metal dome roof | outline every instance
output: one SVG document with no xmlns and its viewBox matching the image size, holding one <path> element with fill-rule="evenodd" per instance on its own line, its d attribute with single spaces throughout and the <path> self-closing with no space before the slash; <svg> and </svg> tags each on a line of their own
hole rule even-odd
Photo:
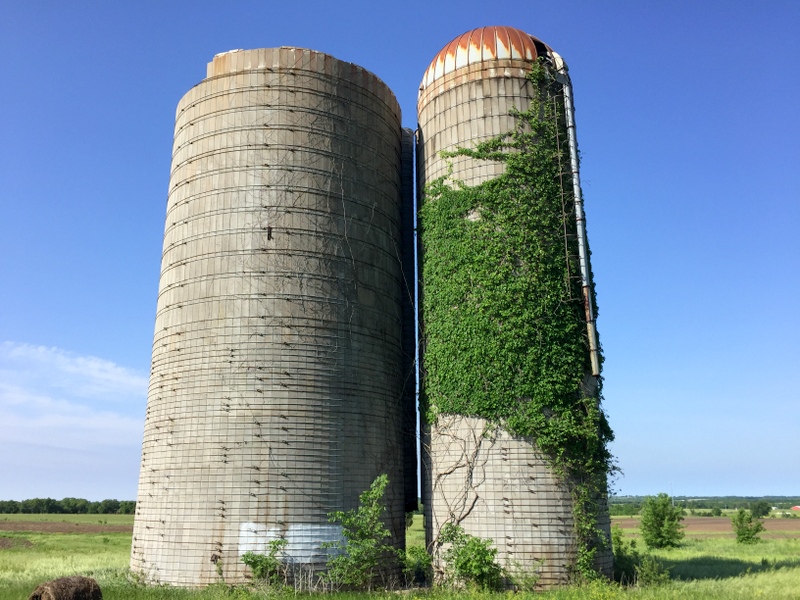
<svg viewBox="0 0 800 600">
<path fill-rule="evenodd" d="M 551 48 L 538 39 L 516 28 L 501 26 L 489 26 L 471 30 L 454 39 L 439 52 L 427 68 L 419 89 L 424 89 L 441 77 L 462 67 L 478 63 L 504 59 L 516 59 L 531 63 L 545 53 L 552 53 Z"/>
</svg>

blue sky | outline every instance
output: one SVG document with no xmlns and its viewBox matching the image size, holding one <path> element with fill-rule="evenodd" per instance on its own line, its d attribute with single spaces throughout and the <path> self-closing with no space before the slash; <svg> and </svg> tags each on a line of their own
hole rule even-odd
<svg viewBox="0 0 800 600">
<path fill-rule="evenodd" d="M 312 48 L 361 65 L 379 75 L 399 97 L 405 126 L 414 127 L 416 94 L 424 69 L 443 45 L 467 30 L 486 25 L 511 25 L 537 36 L 557 50 L 569 64 L 574 84 L 588 230 L 598 295 L 600 333 L 605 352 L 605 407 L 618 438 L 613 447 L 623 473 L 614 486 L 621 494 L 734 495 L 800 495 L 800 437 L 798 231 L 800 224 L 800 3 L 727 1 L 599 2 L 372 1 L 216 2 L 0 2 L 0 389 L 0 500 L 40 496 L 135 499 L 159 271 L 175 109 L 180 97 L 203 78 L 213 54 L 232 49 L 288 45 Z"/>
</svg>

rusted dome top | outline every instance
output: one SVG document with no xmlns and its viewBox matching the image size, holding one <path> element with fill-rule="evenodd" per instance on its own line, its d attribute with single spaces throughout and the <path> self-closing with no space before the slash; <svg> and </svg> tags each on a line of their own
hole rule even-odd
<svg viewBox="0 0 800 600">
<path fill-rule="evenodd" d="M 440 51 L 430 64 L 423 78 L 420 89 L 424 89 L 441 77 L 462 67 L 473 64 L 502 59 L 517 59 L 532 63 L 537 57 L 553 52 L 548 46 L 538 39 L 516 28 L 501 26 L 489 26 L 475 29 L 465 33 L 453 40 Z"/>
</svg>

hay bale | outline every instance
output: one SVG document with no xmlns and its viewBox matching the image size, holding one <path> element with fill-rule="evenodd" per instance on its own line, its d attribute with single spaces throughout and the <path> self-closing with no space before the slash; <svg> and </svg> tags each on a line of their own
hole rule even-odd
<svg viewBox="0 0 800 600">
<path fill-rule="evenodd" d="M 57 579 L 41 584 L 33 591 L 28 600 L 102 600 L 102 592 L 97 582 L 91 578 L 79 576 L 72 576 Z"/>
</svg>

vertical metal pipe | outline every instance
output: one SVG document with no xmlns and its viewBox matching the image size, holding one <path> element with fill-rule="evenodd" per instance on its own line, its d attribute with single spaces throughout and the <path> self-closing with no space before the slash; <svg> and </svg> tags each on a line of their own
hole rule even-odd
<svg viewBox="0 0 800 600">
<path fill-rule="evenodd" d="M 559 79 L 563 86 L 563 90 L 569 149 L 571 174 L 572 178 L 577 231 L 579 259 L 584 307 L 589 341 L 592 375 L 596 377 L 600 375 L 599 357 L 594 309 L 592 301 L 585 224 L 585 218 L 580 180 L 571 82 L 565 66 L 559 56 L 560 67 L 558 71 Z"/>
<path fill-rule="evenodd" d="M 414 158 L 415 132 L 405 127 L 401 134 L 401 256 L 402 278 L 401 303 L 402 311 L 402 334 L 401 338 L 403 361 L 402 434 L 404 478 L 405 512 L 412 512 L 418 510 L 417 461 L 417 424 L 416 391 L 417 382 L 415 293 L 416 289 L 416 280 L 415 223 L 416 215 L 414 203 Z"/>
</svg>

